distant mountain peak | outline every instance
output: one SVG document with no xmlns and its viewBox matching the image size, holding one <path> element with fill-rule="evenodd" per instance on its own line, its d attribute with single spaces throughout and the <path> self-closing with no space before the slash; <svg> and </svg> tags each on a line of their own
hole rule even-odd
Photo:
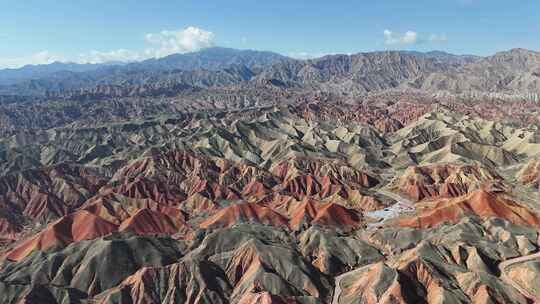
<svg viewBox="0 0 540 304">
<path fill-rule="evenodd" d="M 507 51 L 510 53 L 538 53 L 538 52 L 524 48 L 514 48 Z"/>
<path fill-rule="evenodd" d="M 130 64 L 131 67 L 144 68 L 163 70 L 196 70 L 200 69 L 211 70 L 219 70 L 234 65 L 242 65 L 250 67 L 259 66 L 270 65 L 274 63 L 289 58 L 273 52 L 253 50 L 245 50 L 222 47 L 210 47 L 195 52 L 174 54 L 161 58 L 155 58 L 136 63 Z"/>
<path fill-rule="evenodd" d="M 65 94 L 71 96 L 69 92 L 84 89 L 103 97 L 112 93 L 96 90 L 96 86 L 109 87 L 124 87 L 113 96 L 120 96 L 140 91 L 152 95 L 151 91 L 172 94 L 179 88 L 205 88 L 223 86 L 278 84 L 285 88 L 323 89 L 333 93 L 358 95 L 390 89 L 404 89 L 411 88 L 433 92 L 485 92 L 513 94 L 537 94 L 539 90 L 540 53 L 520 48 L 498 53 L 487 58 L 471 55 L 456 55 L 438 50 L 426 52 L 393 50 L 352 54 L 330 55 L 305 61 L 295 60 L 273 52 L 253 50 L 243 50 L 220 47 L 212 47 L 195 52 L 170 55 L 166 57 L 121 65 L 110 66 L 98 65 L 82 65 L 70 63 L 58 63 L 0 72 L 0 95 L 30 95 Z M 140 88 L 150 86 L 151 90 Z"/>
</svg>

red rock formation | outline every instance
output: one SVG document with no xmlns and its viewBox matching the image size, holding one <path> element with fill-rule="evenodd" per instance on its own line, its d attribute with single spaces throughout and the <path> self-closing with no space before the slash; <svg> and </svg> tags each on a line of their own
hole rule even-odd
<svg viewBox="0 0 540 304">
<path fill-rule="evenodd" d="M 87 168 L 81 166 L 64 164 L 54 166 L 22 171 L 15 174 L 2 176 L 0 179 L 0 208 L 4 208 L 10 212 L 20 216 L 24 216 L 30 218 L 35 221 L 42 222 L 56 219 L 72 211 L 79 206 L 88 197 L 94 194 L 101 186 L 105 184 L 105 179 L 99 173 Z"/>
<path fill-rule="evenodd" d="M 306 200 L 295 208 L 291 213 L 290 226 L 294 229 L 298 229 L 306 225 L 310 225 L 315 224 L 323 226 L 342 227 L 359 227 L 362 223 L 362 214 L 356 211 L 334 203 L 318 203 L 311 200 Z"/>
<path fill-rule="evenodd" d="M 87 211 L 81 210 L 66 216 L 51 224 L 46 228 L 35 236 L 19 244 L 7 253 L 6 258 L 16 261 L 20 260 L 27 256 L 36 250 L 45 250 L 57 246 L 64 246 L 74 242 L 85 240 L 93 239 L 110 234 L 117 230 L 117 226 Z"/>
<path fill-rule="evenodd" d="M 320 192 L 322 187 L 320 183 L 318 182 L 316 178 L 310 175 L 301 175 L 303 176 L 298 176 L 290 180 L 286 181 L 283 185 L 283 191 L 290 193 L 298 197 L 309 196 L 315 195 Z"/>
<path fill-rule="evenodd" d="M 346 105 L 348 110 L 344 110 L 345 106 L 338 103 L 318 102 L 320 101 L 304 103 L 297 106 L 297 110 L 306 120 L 316 120 L 335 121 L 338 119 L 343 122 L 354 122 L 372 125 L 383 133 L 391 133 L 416 120 L 423 115 L 431 110 L 433 106 L 433 97 L 428 95 L 414 95 L 397 92 L 385 92 L 378 94 L 374 94 L 365 98 L 362 103 L 355 105 Z"/>
<path fill-rule="evenodd" d="M 0 241 L 5 240 L 15 240 L 17 239 L 17 235 L 21 232 L 23 228 L 23 224 L 17 220 L 15 219 L 10 218 L 8 214 L 4 215 L 0 212 Z"/>
<path fill-rule="evenodd" d="M 482 218 L 497 217 L 505 219 L 515 224 L 540 227 L 540 216 L 535 213 L 528 208 L 513 201 L 508 198 L 502 193 L 489 192 L 482 189 L 460 197 L 449 199 L 442 199 L 424 203 L 425 207 L 420 210 L 418 215 L 411 217 L 404 218 L 398 221 L 399 226 L 422 228 L 432 227 L 444 222 L 456 223 L 463 217 L 467 215 L 474 215 Z"/>
<path fill-rule="evenodd" d="M 318 210 L 323 204 L 317 203 L 311 200 L 306 200 L 303 202 L 298 204 L 292 211 L 290 217 L 290 224 L 291 228 L 295 229 L 299 229 L 305 225 L 309 225 L 317 216 Z"/>
<path fill-rule="evenodd" d="M 369 267 L 364 271 L 356 275 L 349 275 L 352 277 L 344 279 L 350 282 L 342 291 L 339 297 L 341 301 L 337 303 L 343 303 L 354 300 L 361 300 L 361 303 L 370 304 L 403 304 L 408 303 L 403 293 L 402 286 L 398 279 L 398 272 L 382 263 L 378 263 Z"/>
<path fill-rule="evenodd" d="M 397 190 L 417 200 L 434 197 L 456 197 L 462 195 L 479 188 L 484 184 L 498 182 L 502 180 L 500 176 L 486 168 L 474 165 L 436 164 L 438 165 L 418 166 L 409 167 L 392 186 Z"/>
<path fill-rule="evenodd" d="M 536 188 L 540 188 L 540 159 L 533 159 L 521 170 L 518 176 L 518 180 L 522 183 L 526 185 L 529 185 Z"/>
<path fill-rule="evenodd" d="M 103 304 L 112 302 L 110 298 L 117 299 L 119 295 L 133 304 L 157 303 L 171 304 L 178 303 L 214 303 L 221 304 L 230 303 L 226 299 L 230 291 L 228 285 L 221 276 L 222 272 L 216 272 L 216 267 L 207 262 L 203 261 L 200 262 L 188 261 L 186 262 L 181 262 L 162 267 L 143 267 L 135 273 L 127 278 L 118 286 L 107 291 L 99 302 Z"/>
<path fill-rule="evenodd" d="M 129 197 L 137 199 L 150 199 L 161 204 L 173 206 L 178 204 L 187 197 L 183 193 L 170 188 L 166 184 L 151 180 L 142 176 L 140 176 L 131 181 L 127 181 L 115 187 L 101 191 L 104 193 L 117 193 Z"/>
<path fill-rule="evenodd" d="M 254 203 L 242 203 L 229 206 L 222 209 L 212 216 L 200 223 L 200 228 L 208 228 L 229 227 L 237 223 L 248 222 L 252 222 L 279 227 L 287 227 L 287 219 L 278 213 L 267 207 Z"/>
<path fill-rule="evenodd" d="M 360 225 L 362 221 L 362 217 L 360 213 L 359 213 L 354 210 L 346 208 L 338 204 L 332 203 L 328 203 L 319 210 L 317 214 L 312 223 L 315 223 L 321 225 L 339 227 L 351 227 Z"/>
<path fill-rule="evenodd" d="M 158 212 L 171 215 L 185 221 L 186 219 L 183 213 L 177 208 L 161 204 L 150 199 L 137 199 L 113 193 L 107 193 L 109 194 L 94 197 L 86 202 L 81 208 L 103 218 L 108 221 L 119 225 L 132 216 L 141 209 L 147 209 Z"/>
<path fill-rule="evenodd" d="M 356 184 L 362 187 L 368 188 L 376 186 L 379 183 L 377 179 L 365 172 L 354 169 L 342 161 L 331 159 L 317 159 L 297 157 L 288 161 L 281 162 L 274 166 L 271 170 L 282 182 L 285 185 L 296 179 L 292 184 L 299 184 L 300 188 L 312 185 L 313 189 L 313 183 L 325 184 L 330 184 L 336 186 L 341 186 L 345 184 L 350 185 Z"/>
<path fill-rule="evenodd" d="M 375 120 L 373 123 L 374 127 L 384 134 L 389 133 L 393 133 L 398 130 L 402 128 L 403 128 L 403 124 L 399 121 L 393 118 L 382 118 Z"/>
<path fill-rule="evenodd" d="M 273 177 L 267 172 L 257 167 L 233 162 L 220 158 L 213 158 L 184 151 L 174 150 L 166 153 L 156 152 L 151 156 L 130 163 L 118 171 L 114 176 L 115 186 L 102 191 L 102 193 L 115 193 L 137 199 L 150 199 L 162 205 L 179 207 L 189 214 L 198 214 L 216 209 L 215 201 L 223 199 L 228 200 L 240 200 L 253 201 L 263 197 L 271 192 L 269 185 L 277 184 Z"/>
<path fill-rule="evenodd" d="M 179 210 L 175 214 L 171 212 L 167 214 L 146 208 L 140 210 L 122 223 L 119 228 L 119 231 L 130 231 L 134 233 L 142 235 L 145 234 L 174 234 L 187 231 L 189 226 L 182 220 L 183 216 Z"/>
</svg>

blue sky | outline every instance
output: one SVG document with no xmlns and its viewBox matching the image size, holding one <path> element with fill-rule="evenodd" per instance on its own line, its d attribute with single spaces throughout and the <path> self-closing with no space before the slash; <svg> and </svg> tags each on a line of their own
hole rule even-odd
<svg viewBox="0 0 540 304">
<path fill-rule="evenodd" d="M 260 1 L 236 0 L 193 1 L 145 0 L 18 0 L 8 1 L 0 0 L 1 7 L 0 14 L 0 67 L 13 67 L 31 63 L 45 63 L 53 61 L 97 62 L 111 60 L 137 60 L 180 52 L 194 51 L 211 45 L 274 51 L 296 57 L 307 57 L 333 53 L 350 53 L 385 49 L 434 50 L 485 55 L 517 47 L 540 50 L 540 0 L 433 0 L 323 1 L 317 0 L 303 1 L 287 0 Z"/>
</svg>

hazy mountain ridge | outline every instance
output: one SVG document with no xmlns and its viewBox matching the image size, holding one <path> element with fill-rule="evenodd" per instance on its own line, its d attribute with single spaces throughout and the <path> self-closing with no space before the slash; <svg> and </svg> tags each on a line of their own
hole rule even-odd
<svg viewBox="0 0 540 304">
<path fill-rule="evenodd" d="M 80 64 L 74 63 L 54 62 L 50 64 L 32 65 L 27 65 L 20 68 L 12 69 L 0 69 L 0 85 L 9 85 L 32 79 L 37 79 L 51 76 L 57 73 L 68 72 L 89 72 L 107 66 L 114 64 Z"/>
<path fill-rule="evenodd" d="M 295 60 L 270 52 L 216 48 L 211 48 L 199 52 L 173 55 L 167 57 L 119 66 L 101 67 L 87 72 L 59 71 L 42 78 L 34 79 L 0 87 L 0 93 L 4 95 L 36 95 L 80 99 L 77 95 L 96 98 L 143 95 L 148 96 L 172 95 L 184 89 L 203 89 L 213 87 L 272 85 L 292 89 L 317 90 L 338 94 L 358 95 L 398 88 L 405 89 L 411 88 L 432 92 L 467 93 L 536 94 L 540 93 L 540 53 L 523 49 L 516 49 L 486 57 L 466 55 L 454 55 L 437 51 L 425 53 L 405 51 L 393 51 L 361 53 L 350 55 L 330 55 L 310 60 Z M 123 86 L 123 93 L 116 90 L 117 86 Z"/>
<path fill-rule="evenodd" d="M 245 66 L 255 70 L 282 60 L 286 61 L 287 57 L 272 52 L 248 50 L 239 50 L 227 48 L 215 47 L 191 53 L 170 55 L 159 59 L 150 59 L 139 62 L 120 64 L 109 63 L 101 64 L 87 64 L 65 63 L 56 62 L 48 65 L 31 65 L 18 69 L 10 69 L 0 70 L 0 91 L 5 94 L 26 95 L 42 95 L 46 92 L 60 92 L 83 88 L 90 88 L 103 83 L 111 85 L 129 83 L 145 78 L 155 79 L 157 82 L 166 81 L 170 74 L 191 71 L 195 74 L 205 71 L 217 71 L 227 69 L 239 69 Z"/>
<path fill-rule="evenodd" d="M 398 87 L 404 81 L 434 72 L 449 69 L 446 65 L 432 58 L 414 55 L 405 52 L 392 51 L 388 52 L 361 53 L 352 55 L 331 55 L 316 59 L 306 61 L 284 62 L 274 65 L 257 75 L 257 81 L 265 81 L 276 80 L 289 86 L 305 86 L 313 88 L 338 92 L 358 94 L 389 89 Z"/>
<path fill-rule="evenodd" d="M 523 49 L 514 49 L 506 52 L 501 52 L 489 57 L 478 60 L 472 63 L 461 66 L 453 71 L 444 71 L 430 74 L 415 80 L 416 87 L 431 91 L 443 90 L 458 93 L 469 91 L 498 92 L 501 93 L 540 93 L 540 53 Z"/>
<path fill-rule="evenodd" d="M 234 66 L 246 66 L 252 68 L 262 67 L 273 64 L 279 61 L 289 59 L 288 57 L 272 52 L 266 51 L 246 50 L 242 50 L 220 47 L 212 47 L 196 52 L 181 54 L 174 54 L 158 59 L 150 59 L 137 63 L 128 64 L 126 68 L 144 69 L 159 70 L 163 71 L 168 70 L 220 70 L 227 67 Z"/>
</svg>

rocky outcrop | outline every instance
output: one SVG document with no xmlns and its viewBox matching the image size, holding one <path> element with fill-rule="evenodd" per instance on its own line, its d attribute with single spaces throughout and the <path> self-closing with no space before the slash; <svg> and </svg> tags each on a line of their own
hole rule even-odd
<svg viewBox="0 0 540 304">
<path fill-rule="evenodd" d="M 540 298 L 540 287 L 537 282 L 538 282 L 539 276 L 540 266 L 538 261 L 532 260 L 517 264 L 508 269 L 508 274 L 509 278 L 515 282 L 520 286 L 526 290 L 530 295 L 535 297 L 536 299 Z"/>
<path fill-rule="evenodd" d="M 37 250 L 44 251 L 51 248 L 65 246 L 75 242 L 97 238 L 106 235 L 108 235 L 117 230 L 117 226 L 102 219 L 86 211 L 78 211 L 60 219 L 46 228 L 35 236 L 25 241 L 18 245 L 6 255 L 6 259 L 17 261 L 22 259 Z"/>
<path fill-rule="evenodd" d="M 535 188 L 540 188 L 540 159 L 531 159 L 525 166 L 518 174 L 518 180 L 522 183 L 526 185 L 528 185 Z"/>
<path fill-rule="evenodd" d="M 396 181 L 392 185 L 396 191 L 403 193 L 416 200 L 445 197 L 455 197 L 463 195 L 490 185 L 502 182 L 502 178 L 496 173 L 486 168 L 476 165 L 438 164 L 433 165 L 421 166 L 414 166 L 407 168 Z"/>
<path fill-rule="evenodd" d="M 200 227 L 205 228 L 216 228 L 229 227 L 238 223 L 257 223 L 279 227 L 287 227 L 287 219 L 278 213 L 267 207 L 252 203 L 244 203 L 227 207 L 200 223 Z"/>
<path fill-rule="evenodd" d="M 527 303 L 529 297 L 517 284 L 534 291 L 531 281 L 535 278 L 536 267 L 511 271 L 526 265 L 508 264 L 538 252 L 540 219 L 534 199 L 534 162 L 523 170 L 523 183 L 514 182 L 515 171 L 538 152 L 537 106 L 527 101 L 511 103 L 485 100 L 470 102 L 422 93 L 408 94 L 401 90 L 370 94 L 358 99 L 349 95 L 314 92 L 299 95 L 287 86 L 295 83 L 267 82 L 264 90 L 241 88 L 203 90 L 176 98 L 122 99 L 81 103 L 61 101 L 50 103 L 0 106 L 0 302 L 13 303 L 443 303 Z M 303 78 L 319 77 L 327 85 L 353 74 L 366 76 L 358 83 L 370 84 L 377 79 L 376 57 L 359 58 L 336 57 L 304 63 L 315 66 L 300 72 Z M 428 60 L 442 65 L 446 59 L 427 57 L 419 62 L 392 53 L 380 55 L 390 65 L 382 70 L 397 78 L 424 72 Z M 455 57 L 452 68 L 478 61 Z M 277 105 L 270 96 L 279 96 L 288 101 Z M 333 71 L 318 75 L 317 69 Z M 402 71 L 399 60 L 407 67 Z"/>
<path fill-rule="evenodd" d="M 435 226 L 442 223 L 455 223 L 465 216 L 477 216 L 482 218 L 499 217 L 515 224 L 532 226 L 536 227 L 540 227 L 540 216 L 529 208 L 510 199 L 502 193 L 494 192 L 489 192 L 483 189 L 481 189 L 459 197 L 448 199 L 442 199 L 426 202 L 424 206 L 417 215 L 400 219 L 397 223 L 402 226 L 423 228 Z"/>
</svg>

